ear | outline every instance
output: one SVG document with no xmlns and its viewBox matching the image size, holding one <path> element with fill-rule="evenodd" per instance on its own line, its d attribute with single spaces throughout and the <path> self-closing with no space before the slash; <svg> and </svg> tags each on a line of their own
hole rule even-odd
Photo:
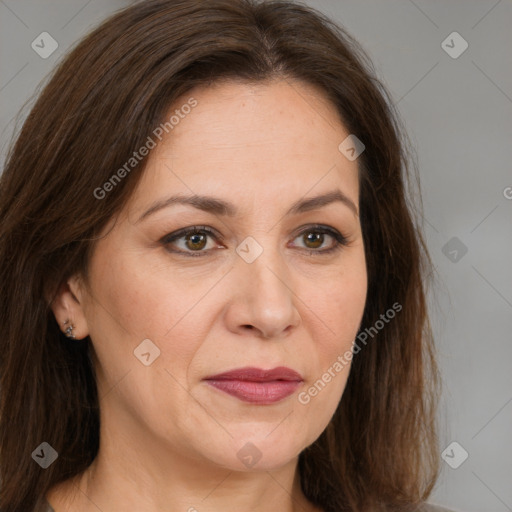
<svg viewBox="0 0 512 512">
<path fill-rule="evenodd" d="M 81 281 L 78 276 L 73 276 L 61 284 L 56 295 L 50 305 L 59 326 L 64 333 L 69 326 L 73 327 L 73 334 L 76 340 L 80 340 L 88 336 L 89 332 L 84 309 L 84 289 Z"/>
</svg>

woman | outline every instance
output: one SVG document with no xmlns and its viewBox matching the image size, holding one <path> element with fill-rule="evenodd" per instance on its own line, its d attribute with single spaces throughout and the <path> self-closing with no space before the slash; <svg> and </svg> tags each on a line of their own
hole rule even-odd
<svg viewBox="0 0 512 512">
<path fill-rule="evenodd" d="M 389 98 L 360 47 L 347 33 L 313 10 L 294 3 L 245 0 L 147 0 L 115 14 L 84 39 L 58 67 L 31 112 L 8 157 L 0 188 L 1 399 L 0 441 L 1 511 L 200 511 L 350 511 L 437 510 L 426 505 L 440 468 L 435 415 L 440 386 L 425 301 L 425 280 L 432 268 L 407 192 L 410 181 L 405 140 Z"/>
</svg>

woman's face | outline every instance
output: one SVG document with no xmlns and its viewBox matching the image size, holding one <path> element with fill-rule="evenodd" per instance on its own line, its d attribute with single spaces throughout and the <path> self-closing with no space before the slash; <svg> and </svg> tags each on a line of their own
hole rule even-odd
<svg viewBox="0 0 512 512">
<path fill-rule="evenodd" d="M 339 369 L 339 358 L 349 351 L 359 328 L 366 299 L 367 279 L 362 233 L 358 213 L 358 167 L 337 148 L 349 134 L 338 119 L 335 109 L 316 89 L 302 83 L 284 81 L 252 86 L 231 82 L 193 91 L 171 109 L 168 117 L 193 97 L 198 104 L 179 120 L 150 153 L 144 176 L 126 208 L 106 229 L 91 259 L 88 290 L 72 279 L 70 285 L 79 302 L 68 309 L 78 338 L 90 335 L 95 351 L 103 427 L 113 432 L 112 443 L 118 438 L 136 445 L 142 440 L 163 456 L 178 456 L 235 470 L 278 468 L 291 460 L 321 435 L 340 402 L 351 364 Z M 196 198 L 194 202 L 173 202 L 172 197 Z M 241 371 L 223 378 L 207 379 L 234 370 Z M 197 227 L 196 235 L 177 231 Z M 332 200 L 310 201 L 323 195 Z M 346 246 L 335 238 L 345 237 Z"/>
</svg>

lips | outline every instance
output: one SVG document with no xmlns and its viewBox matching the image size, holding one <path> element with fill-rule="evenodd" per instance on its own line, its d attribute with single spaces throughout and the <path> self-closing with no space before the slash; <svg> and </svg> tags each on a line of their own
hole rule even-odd
<svg viewBox="0 0 512 512">
<path fill-rule="evenodd" d="M 282 400 L 295 392 L 298 387 L 302 384 L 303 379 L 299 373 L 287 367 L 279 367 L 269 370 L 251 367 L 246 367 L 211 376 L 204 379 L 206 383 L 223 392 L 239 399 L 245 402 L 262 405 L 272 404 Z"/>
</svg>

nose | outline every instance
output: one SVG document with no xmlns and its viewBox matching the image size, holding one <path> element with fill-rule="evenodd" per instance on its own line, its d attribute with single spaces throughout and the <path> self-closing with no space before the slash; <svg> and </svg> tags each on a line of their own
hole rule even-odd
<svg viewBox="0 0 512 512">
<path fill-rule="evenodd" d="M 238 334 L 254 334 L 267 339 L 282 338 L 289 335 L 301 322 L 301 318 L 296 306 L 300 301 L 293 289 L 292 277 L 278 250 L 265 249 L 261 255 L 250 264 L 238 257 L 231 276 L 231 285 L 233 292 L 230 297 L 226 320 L 229 329 Z"/>
</svg>

